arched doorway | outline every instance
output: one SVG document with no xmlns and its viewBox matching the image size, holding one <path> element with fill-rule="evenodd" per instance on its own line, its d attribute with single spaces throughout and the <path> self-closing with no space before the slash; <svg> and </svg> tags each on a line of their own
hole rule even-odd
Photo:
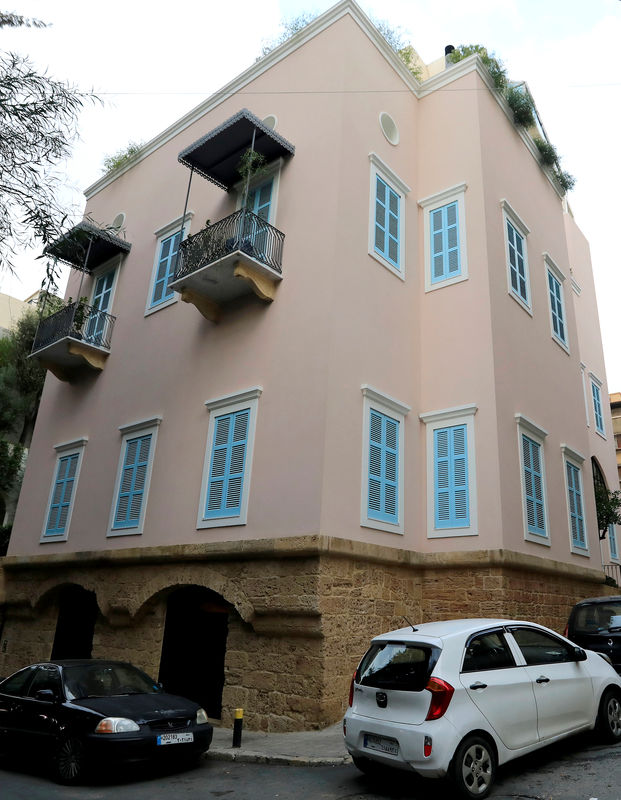
<svg viewBox="0 0 621 800">
<path fill-rule="evenodd" d="M 193 586 L 175 590 L 168 597 L 159 678 L 166 691 L 184 696 L 200 704 L 207 712 L 209 717 L 220 719 L 221 715 L 224 678 L 224 663 L 228 630 L 228 617 L 231 607 L 219 594 L 201 587 Z"/>
<path fill-rule="evenodd" d="M 51 659 L 91 658 L 95 623 L 98 615 L 98 609 L 95 592 L 89 591 L 78 585 L 72 584 L 61 587 L 58 598 L 59 610 Z"/>
</svg>

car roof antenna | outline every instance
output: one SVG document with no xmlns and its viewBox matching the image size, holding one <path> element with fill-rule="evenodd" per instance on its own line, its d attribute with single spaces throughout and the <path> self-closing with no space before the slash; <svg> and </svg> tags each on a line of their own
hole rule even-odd
<svg viewBox="0 0 621 800">
<path fill-rule="evenodd" d="M 412 629 L 413 632 L 416 632 L 418 630 L 408 619 L 408 618 L 403 615 L 403 618 L 406 622 Z"/>
</svg>

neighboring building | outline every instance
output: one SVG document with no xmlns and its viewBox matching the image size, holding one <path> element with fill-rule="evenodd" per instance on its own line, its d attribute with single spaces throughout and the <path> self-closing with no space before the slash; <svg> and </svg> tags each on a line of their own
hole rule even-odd
<svg viewBox="0 0 621 800">
<path fill-rule="evenodd" d="M 53 372 L 46 383 L 8 556 L 4 561 L 6 620 L 0 651 L 0 675 L 37 657 L 95 654 L 131 659 L 173 689 L 199 699 L 212 715 L 230 723 L 233 708 L 243 706 L 248 726 L 269 730 L 290 730 L 333 723 L 342 714 L 352 670 L 371 636 L 409 621 L 468 616 L 525 617 L 563 629 L 569 607 L 579 598 L 604 592 L 592 479 L 594 464 L 610 486 L 616 482 L 613 437 L 589 250 L 552 174 L 541 167 L 531 136 L 518 128 L 477 55 L 417 82 L 354 2 L 343 0 L 145 146 L 132 163 L 87 189 L 88 219 L 124 228 L 126 239 L 83 222 L 50 250 L 74 267 L 66 296 L 90 298 L 87 305 L 73 303 L 40 326 L 34 354 Z M 252 142 L 267 159 L 267 170 L 250 182 L 246 213 L 236 164 Z M 195 174 L 184 212 L 190 166 Z"/>
<path fill-rule="evenodd" d="M 28 307 L 27 303 L 4 293 L 0 293 L 0 338 L 7 335 L 9 331 Z"/>
</svg>

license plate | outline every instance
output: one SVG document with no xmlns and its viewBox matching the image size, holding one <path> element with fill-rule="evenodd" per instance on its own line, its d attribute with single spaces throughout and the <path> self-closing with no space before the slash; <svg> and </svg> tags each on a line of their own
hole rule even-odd
<svg viewBox="0 0 621 800">
<path fill-rule="evenodd" d="M 192 742 L 193 740 L 193 732 L 183 732 L 181 733 L 169 733 L 158 735 L 157 740 L 157 745 L 169 745 L 181 743 Z"/>
<path fill-rule="evenodd" d="M 399 746 L 396 740 L 369 734 L 364 735 L 364 746 L 365 748 L 393 755 L 398 755 L 399 751 Z"/>
</svg>

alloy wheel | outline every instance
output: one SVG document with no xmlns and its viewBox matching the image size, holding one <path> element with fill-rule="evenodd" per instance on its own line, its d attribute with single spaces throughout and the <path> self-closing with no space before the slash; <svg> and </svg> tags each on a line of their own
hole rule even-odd
<svg viewBox="0 0 621 800">
<path fill-rule="evenodd" d="M 480 743 L 473 744 L 465 750 L 462 760 L 462 775 L 463 781 L 468 790 L 473 796 L 482 795 L 488 791 L 491 785 L 493 778 L 493 763 L 490 754 L 484 746 Z"/>
</svg>

